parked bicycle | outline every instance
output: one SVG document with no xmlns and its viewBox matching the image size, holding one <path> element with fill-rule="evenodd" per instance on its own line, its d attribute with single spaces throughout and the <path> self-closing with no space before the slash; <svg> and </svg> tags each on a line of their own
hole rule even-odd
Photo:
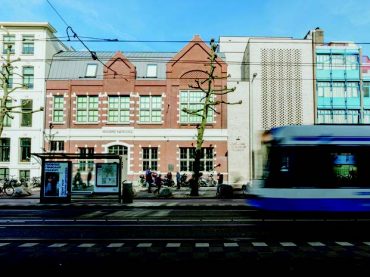
<svg viewBox="0 0 370 277">
<path fill-rule="evenodd" d="M 11 180 L 10 180 L 6 178 L 2 180 L 0 180 L 0 193 L 9 196 L 13 196 L 15 191 L 13 183 L 14 183 L 13 179 Z"/>
</svg>

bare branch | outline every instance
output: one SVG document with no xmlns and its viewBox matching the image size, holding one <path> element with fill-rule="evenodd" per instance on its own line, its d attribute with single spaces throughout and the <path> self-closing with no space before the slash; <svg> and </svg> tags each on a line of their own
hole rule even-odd
<svg viewBox="0 0 370 277">
<path fill-rule="evenodd" d="M 8 91 L 8 95 L 9 94 L 13 92 L 18 89 L 22 89 L 27 87 L 22 86 L 18 86 L 16 87 L 15 87 Z"/>
<path fill-rule="evenodd" d="M 233 105 L 242 104 L 242 100 L 240 100 L 236 102 L 231 102 L 221 101 L 222 104 Z"/>
<path fill-rule="evenodd" d="M 211 104 L 208 108 L 210 109 L 217 114 L 220 114 L 220 112 L 216 111 L 216 110 Z"/>
<path fill-rule="evenodd" d="M 192 115 L 196 115 L 201 116 L 203 116 L 197 113 L 204 111 L 203 110 L 203 108 L 198 110 L 190 110 L 186 108 L 183 108 L 182 111 L 186 113 Z"/>
<path fill-rule="evenodd" d="M 24 114 L 31 114 L 45 110 L 44 109 L 44 107 L 40 107 L 39 109 L 30 111 L 9 111 L 9 113 L 13 113 Z"/>
<path fill-rule="evenodd" d="M 5 115 L 10 118 L 13 119 L 14 119 L 14 116 L 10 114 L 8 113 L 10 112 L 6 112 Z"/>
<path fill-rule="evenodd" d="M 236 90 L 235 86 L 234 88 L 228 89 L 213 90 L 212 93 L 214 95 L 224 95 L 235 91 Z"/>
</svg>

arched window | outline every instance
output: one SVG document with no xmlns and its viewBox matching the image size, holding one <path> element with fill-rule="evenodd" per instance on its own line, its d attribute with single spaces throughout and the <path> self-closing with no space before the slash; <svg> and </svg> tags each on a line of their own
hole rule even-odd
<svg viewBox="0 0 370 277">
<path fill-rule="evenodd" d="M 113 154 L 123 155 L 127 155 L 127 147 L 120 145 L 115 145 L 108 147 L 108 153 Z"/>
</svg>

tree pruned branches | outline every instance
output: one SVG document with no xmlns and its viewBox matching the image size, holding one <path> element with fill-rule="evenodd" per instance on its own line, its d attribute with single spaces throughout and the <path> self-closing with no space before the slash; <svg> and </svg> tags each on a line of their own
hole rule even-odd
<svg viewBox="0 0 370 277">
<path fill-rule="evenodd" d="M 211 39 L 210 44 L 210 48 L 211 50 L 209 58 L 209 69 L 206 73 L 208 77 L 194 80 L 194 84 L 189 84 L 189 88 L 201 91 L 204 95 L 200 98 L 201 109 L 197 108 L 195 109 L 183 108 L 182 111 L 190 115 L 195 115 L 200 117 L 200 122 L 197 126 L 197 140 L 195 152 L 194 165 L 193 183 L 191 187 L 191 195 L 199 195 L 198 187 L 198 183 L 200 175 L 200 162 L 202 154 L 202 147 L 204 140 L 204 134 L 207 123 L 207 119 L 211 112 L 218 114 L 222 113 L 217 107 L 224 104 L 229 105 L 242 104 L 241 100 L 233 103 L 223 99 L 228 94 L 234 92 L 236 88 L 228 88 L 225 86 L 222 88 L 215 88 L 216 86 L 215 82 L 218 80 L 227 79 L 223 76 L 216 76 L 217 62 L 218 57 L 217 54 L 218 44 L 215 43 L 214 39 Z"/>
<path fill-rule="evenodd" d="M 15 59 L 11 59 L 11 51 L 12 45 L 8 45 L 6 57 L 1 57 L 2 62 L 0 76 L 0 80 L 1 86 L 3 93 L 0 99 L 0 138 L 3 131 L 5 120 L 7 118 L 14 119 L 14 114 L 31 114 L 42 111 L 44 110 L 43 106 L 37 109 L 30 109 L 29 104 L 32 103 L 32 100 L 22 100 L 20 105 L 14 105 L 8 103 L 12 101 L 13 103 L 14 99 L 11 95 L 20 89 L 25 89 L 29 88 L 25 83 L 13 85 L 13 75 L 19 75 L 23 80 L 23 76 L 16 73 L 13 73 L 13 69 L 16 68 L 13 64 L 20 61 L 20 58 Z"/>
</svg>

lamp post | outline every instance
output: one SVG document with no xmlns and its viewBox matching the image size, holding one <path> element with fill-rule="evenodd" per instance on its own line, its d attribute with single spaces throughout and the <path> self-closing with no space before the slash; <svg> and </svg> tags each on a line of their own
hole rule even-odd
<svg viewBox="0 0 370 277">
<path fill-rule="evenodd" d="M 253 98 L 253 84 L 254 80 L 257 76 L 257 73 L 253 73 L 251 81 L 249 83 L 249 168 L 250 182 L 253 180 L 254 176 L 254 164 L 253 135 L 254 131 L 253 124 L 253 113 L 252 109 L 253 105 L 252 106 Z"/>
</svg>

